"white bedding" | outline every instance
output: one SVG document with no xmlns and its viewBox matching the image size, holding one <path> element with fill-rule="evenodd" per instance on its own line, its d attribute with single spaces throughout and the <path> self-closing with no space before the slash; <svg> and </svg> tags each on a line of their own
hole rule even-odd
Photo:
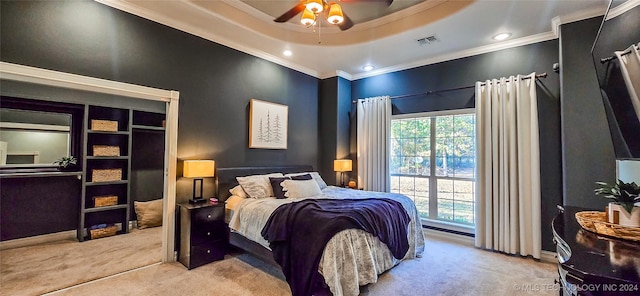
<svg viewBox="0 0 640 296">
<path fill-rule="evenodd" d="M 396 265 L 399 261 L 392 256 L 387 246 L 374 236 L 362 230 L 356 229 L 348 229 L 337 234 L 327 243 L 319 265 L 319 270 L 334 296 L 359 295 L 359 286 L 377 282 L 378 275 Z M 301 200 L 302 199 L 281 199 L 269 198 L 257 199 L 247 198 L 236 204 L 229 225 L 230 229 L 256 242 L 269 249 L 269 244 L 261 235 L 261 231 L 273 211 L 280 205 Z M 322 194 L 311 198 L 318 199 L 322 198 L 341 199 L 377 198 L 387 198 L 395 200 L 401 203 L 411 218 L 408 231 L 408 237 L 409 249 L 403 259 L 415 258 L 424 252 L 424 239 L 418 212 L 413 201 L 404 195 L 348 189 L 330 186 L 322 190 Z"/>
</svg>

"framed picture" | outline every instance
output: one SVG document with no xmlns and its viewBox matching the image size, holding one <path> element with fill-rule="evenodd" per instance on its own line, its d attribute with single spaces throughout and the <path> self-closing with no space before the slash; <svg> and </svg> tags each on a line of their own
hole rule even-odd
<svg viewBox="0 0 640 296">
<path fill-rule="evenodd" d="M 287 149 L 288 106 L 254 99 L 251 99 L 250 104 L 249 135 L 249 148 L 276 149 Z"/>
</svg>

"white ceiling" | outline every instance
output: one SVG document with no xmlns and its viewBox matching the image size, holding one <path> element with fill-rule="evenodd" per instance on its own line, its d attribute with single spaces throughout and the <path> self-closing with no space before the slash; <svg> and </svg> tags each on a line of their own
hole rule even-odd
<svg viewBox="0 0 640 296">
<path fill-rule="evenodd" d="M 102 3 L 251 54 L 319 78 L 332 77 L 338 75 L 350 79 L 355 79 L 492 51 L 557 38 L 557 25 L 603 14 L 607 0 L 479 0 L 475 1 L 453 0 L 395 0 L 389 8 L 379 2 L 350 3 L 358 0 L 344 0 L 343 11 L 356 23 L 350 30 L 342 31 L 327 24 L 322 25 L 319 33 L 298 23 L 299 15 L 286 23 L 275 23 L 273 19 L 297 4 L 298 0 L 259 1 L 255 0 L 210 0 L 206 1 L 188 0 L 156 1 L 142 0 L 95 0 Z M 426 45 L 420 45 L 417 40 L 434 34 L 440 40 Z M 491 38 L 500 32 L 509 32 L 513 36 L 505 41 L 496 41 Z M 367 63 L 376 67 L 373 71 L 365 72 L 362 68 Z M 288 57 L 283 55 L 283 50 L 290 50 L 293 54 Z M 636 5 L 640 0 L 628 0 Z"/>
</svg>

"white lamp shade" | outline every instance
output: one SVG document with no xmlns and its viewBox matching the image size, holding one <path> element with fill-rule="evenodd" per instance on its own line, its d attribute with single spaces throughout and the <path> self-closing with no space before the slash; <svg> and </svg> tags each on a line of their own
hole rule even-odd
<svg viewBox="0 0 640 296">
<path fill-rule="evenodd" d="M 348 159 L 345 159 L 341 160 L 334 160 L 334 171 L 339 172 L 353 171 L 352 170 L 352 160 Z"/>
<path fill-rule="evenodd" d="M 215 170 L 215 161 L 211 160 L 184 160 L 183 177 L 194 178 L 213 177 Z"/>
</svg>

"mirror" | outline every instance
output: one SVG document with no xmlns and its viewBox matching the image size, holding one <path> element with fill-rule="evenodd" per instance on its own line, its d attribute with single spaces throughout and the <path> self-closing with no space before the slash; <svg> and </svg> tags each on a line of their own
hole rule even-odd
<svg viewBox="0 0 640 296">
<path fill-rule="evenodd" d="M 51 165 L 54 161 L 71 154 L 71 114 L 33 111 L 4 108 L 0 108 L 0 165 L 7 166 Z"/>
<path fill-rule="evenodd" d="M 618 0 L 611 0 L 604 16 L 597 36 L 592 48 L 592 56 L 601 92 L 617 159 L 640 158 L 640 100 L 638 96 L 640 89 L 629 88 L 625 80 L 637 81 L 640 77 L 640 68 L 628 67 L 623 72 L 622 65 L 615 53 L 619 52 L 625 59 L 632 58 L 634 53 L 631 47 L 640 45 L 640 30 L 636 29 L 640 27 L 640 5 L 629 9 L 624 1 Z M 631 75 L 625 78 L 625 71 Z"/>
</svg>

